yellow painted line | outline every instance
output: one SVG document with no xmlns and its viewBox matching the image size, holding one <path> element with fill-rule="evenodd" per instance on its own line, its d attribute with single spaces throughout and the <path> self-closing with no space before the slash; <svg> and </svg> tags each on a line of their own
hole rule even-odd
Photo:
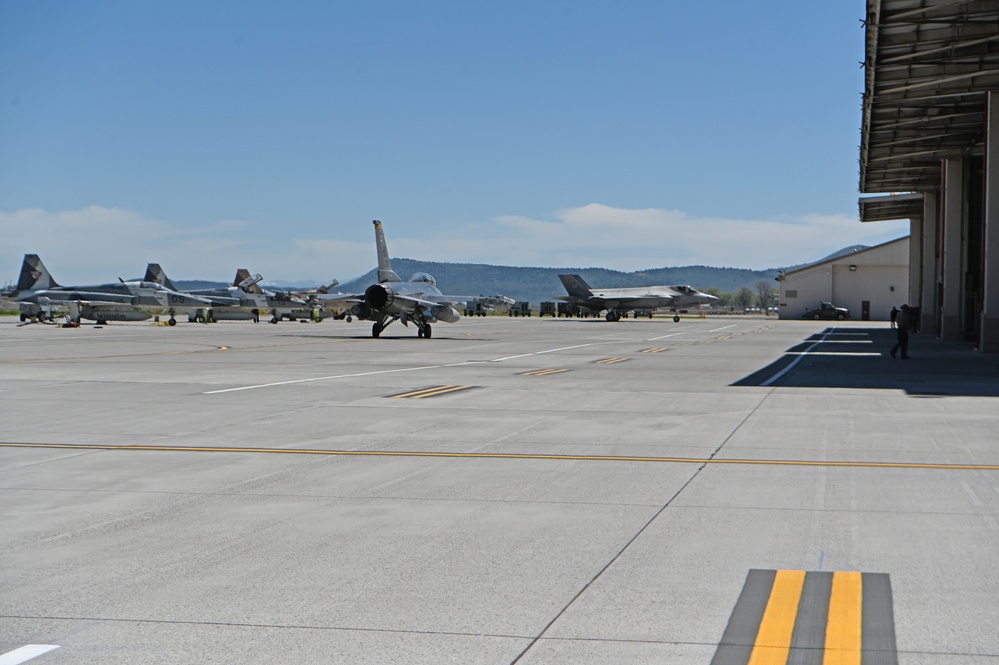
<svg viewBox="0 0 999 665">
<path fill-rule="evenodd" d="M 697 458 L 618 456 L 539 454 L 515 453 L 492 453 L 409 451 L 381 451 L 275 448 L 174 446 L 154 445 L 113 445 L 0 442 L 0 448 L 38 448 L 55 449 L 194 452 L 232 452 L 262 454 L 296 454 L 307 455 L 466 458 L 539 460 L 673 463 L 711 465 L 774 465 L 822 467 L 922 469 L 954 470 L 999 471 L 998 465 L 856 462 L 743 459 L 701 459 Z"/>
<path fill-rule="evenodd" d="M 761 622 L 748 665 L 785 665 L 788 657 L 800 600 L 805 578 L 805 571 L 778 570 L 776 575 L 769 599 Z"/>
<path fill-rule="evenodd" d="M 657 353 L 662 352 L 668 350 L 665 348 L 650 348 L 642 351 L 642 353 Z"/>
<path fill-rule="evenodd" d="M 568 369 L 548 368 L 549 369 L 538 370 L 527 372 L 520 374 L 523 376 L 545 376 L 553 374 L 561 373 L 570 371 Z"/>
<path fill-rule="evenodd" d="M 614 364 L 627 361 L 629 358 L 609 358 L 596 361 L 595 360 L 595 364 Z"/>
<path fill-rule="evenodd" d="M 471 388 L 471 386 L 438 386 L 390 396 L 396 399 L 420 399 L 428 397 L 436 396 Z"/>
<path fill-rule="evenodd" d="M 862 641 L 862 574 L 858 572 L 838 572 L 833 575 L 831 598 L 830 598 L 823 665 L 861 665 Z"/>
</svg>

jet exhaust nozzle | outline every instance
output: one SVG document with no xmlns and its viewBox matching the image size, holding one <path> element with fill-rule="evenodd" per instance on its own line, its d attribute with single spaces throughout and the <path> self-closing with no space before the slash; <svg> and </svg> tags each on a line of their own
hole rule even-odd
<svg viewBox="0 0 999 665">
<path fill-rule="evenodd" d="M 391 305 L 394 299 L 394 294 L 391 288 L 382 284 L 376 284 L 367 288 L 364 294 L 364 301 L 367 306 L 375 310 L 381 310 Z"/>
</svg>

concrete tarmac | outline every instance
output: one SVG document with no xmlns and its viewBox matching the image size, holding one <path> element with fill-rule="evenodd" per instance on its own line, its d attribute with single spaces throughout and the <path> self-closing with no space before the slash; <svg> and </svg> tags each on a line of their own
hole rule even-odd
<svg viewBox="0 0 999 665">
<path fill-rule="evenodd" d="M 817 662 L 834 652 L 847 662 L 943 665 L 999 663 L 999 358 L 916 334 L 906 362 L 888 357 L 894 335 L 883 322 L 822 322 L 735 316 L 621 321 L 486 317 L 436 325 L 430 341 L 395 322 L 375 341 L 366 322 L 180 324 L 172 328 L 139 323 L 65 329 L 0 321 L 0 656 L 32 644 L 55 646 L 30 663 L 426 663 L 537 664 Z"/>
</svg>

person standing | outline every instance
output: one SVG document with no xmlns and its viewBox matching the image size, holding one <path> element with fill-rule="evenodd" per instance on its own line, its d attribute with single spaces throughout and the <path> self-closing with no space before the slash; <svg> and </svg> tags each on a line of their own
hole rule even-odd
<svg viewBox="0 0 999 665">
<path fill-rule="evenodd" d="M 896 325 L 897 343 L 890 351 L 890 355 L 895 359 L 897 351 L 901 351 L 901 359 L 909 359 L 908 350 L 909 333 L 912 323 L 910 313 L 910 308 L 904 304 L 898 314 L 896 320 Z"/>
<path fill-rule="evenodd" d="M 894 305 L 890 313 L 890 321 L 891 329 L 896 329 L 897 321 L 899 311 Z"/>
</svg>

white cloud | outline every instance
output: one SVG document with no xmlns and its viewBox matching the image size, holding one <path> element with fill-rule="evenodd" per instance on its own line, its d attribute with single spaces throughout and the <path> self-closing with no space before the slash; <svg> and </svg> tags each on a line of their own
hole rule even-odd
<svg viewBox="0 0 999 665">
<path fill-rule="evenodd" d="M 908 222 L 863 224 L 847 215 L 817 215 L 769 220 L 733 219 L 698 217 L 680 211 L 659 209 L 622 209 L 596 203 L 560 211 L 551 219 L 535 219 L 524 217 L 498 217 L 491 224 L 475 226 L 476 239 L 443 240 L 439 242 L 396 240 L 397 245 L 423 250 L 418 254 L 401 253 L 393 246 L 393 254 L 431 259 L 434 253 L 441 254 L 441 243 L 462 261 L 500 264 L 566 267 L 604 267 L 628 271 L 649 268 L 698 264 L 714 266 L 762 269 L 787 266 L 819 259 L 843 247 L 856 244 L 879 244 L 908 234 Z"/>
<path fill-rule="evenodd" d="M 386 237 L 393 256 L 435 261 L 559 267 L 604 267 L 629 271 L 649 268 L 698 264 L 742 268 L 773 268 L 816 260 L 843 247 L 855 244 L 873 245 L 908 234 L 907 222 L 863 224 L 848 215 L 819 215 L 763 220 L 699 217 L 677 210 L 616 208 L 594 203 L 559 211 L 548 220 L 510 215 L 459 227 L 410 227 L 386 224 Z M 57 212 L 33 209 L 0 212 L 0 282 L 16 281 L 23 253 L 38 253 L 62 283 L 92 283 L 141 276 L 147 262 L 159 262 L 173 279 L 231 279 L 237 267 L 262 273 L 266 280 L 326 281 L 334 277 L 344 282 L 370 270 L 375 264 L 374 240 L 344 241 L 306 229 L 230 220 L 195 227 L 151 218 L 130 210 L 92 206 L 78 210 Z"/>
</svg>

